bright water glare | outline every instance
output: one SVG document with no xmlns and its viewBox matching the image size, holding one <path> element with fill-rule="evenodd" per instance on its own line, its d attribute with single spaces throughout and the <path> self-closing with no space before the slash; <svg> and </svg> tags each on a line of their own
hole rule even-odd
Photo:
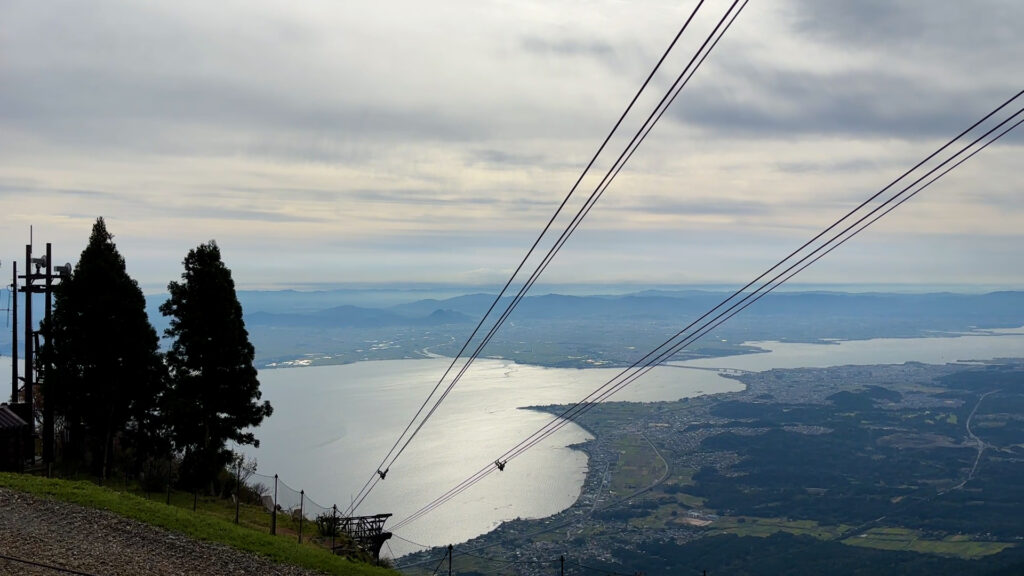
<svg viewBox="0 0 1024 576">
<path fill-rule="evenodd" d="M 255 451 L 262 474 L 278 473 L 295 488 L 302 488 L 321 505 L 344 504 L 364 485 L 451 360 L 447 359 L 364 362 L 349 365 L 264 371 L 260 376 L 265 396 L 275 407 L 275 415 L 257 431 L 262 447 Z M 436 498 L 489 463 L 550 420 L 551 415 L 520 409 L 527 406 L 574 403 L 619 372 L 615 369 L 556 369 L 522 365 L 500 360 L 479 360 L 359 510 L 360 514 L 391 512 L 398 521 Z M 421 544 L 442 545 L 464 541 L 517 517 L 544 517 L 565 509 L 577 499 L 586 473 L 586 455 L 567 447 L 589 437 L 583 429 L 572 424 L 450 502 L 400 531 L 398 535 Z M 827 344 L 755 343 L 771 352 L 684 362 L 680 365 L 701 368 L 729 368 L 758 371 L 776 368 L 817 367 L 851 364 L 879 364 L 911 361 L 938 363 L 1024 356 L 1024 330 L 949 338 L 881 339 Z M 711 370 L 687 370 L 666 366 L 655 369 L 612 399 L 645 402 L 740 390 L 742 385 Z M 418 548 L 396 539 L 389 544 L 398 555 Z"/>
</svg>

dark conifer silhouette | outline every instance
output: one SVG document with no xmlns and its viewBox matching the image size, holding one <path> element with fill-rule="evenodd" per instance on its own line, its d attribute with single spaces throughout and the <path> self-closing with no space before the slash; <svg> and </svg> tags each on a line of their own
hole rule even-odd
<svg viewBox="0 0 1024 576">
<path fill-rule="evenodd" d="M 163 314 L 170 317 L 170 327 L 164 332 L 173 342 L 167 356 L 173 390 L 169 410 L 174 444 L 183 454 L 183 479 L 195 488 L 211 480 L 231 460 L 226 441 L 257 446 L 258 441 L 248 429 L 257 425 L 273 411 L 268 402 L 259 403 L 261 396 L 256 370 L 253 365 L 254 349 L 249 341 L 230 271 L 222 262 L 219 248 L 213 240 L 190 251 L 183 262 L 185 269 L 180 282 L 171 282 L 168 287 L 170 298 L 159 308 Z"/>
<path fill-rule="evenodd" d="M 146 448 L 152 445 L 160 401 L 166 384 L 165 369 L 158 347 L 158 337 L 146 314 L 144 296 L 136 281 L 127 274 L 124 258 L 119 253 L 102 217 L 96 220 L 89 241 L 71 275 L 56 288 L 53 312 L 49 321 L 43 323 L 44 344 L 37 359 L 43 377 L 42 390 L 44 401 L 51 404 L 64 432 L 61 459 L 65 463 L 85 462 L 102 478 L 110 474 L 115 445 L 135 447 L 135 462 L 122 464 L 137 466 Z"/>
</svg>

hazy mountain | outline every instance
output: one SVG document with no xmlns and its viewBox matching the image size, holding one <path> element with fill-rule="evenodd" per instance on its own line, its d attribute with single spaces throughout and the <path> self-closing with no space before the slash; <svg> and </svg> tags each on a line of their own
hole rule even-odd
<svg viewBox="0 0 1024 576">
<path fill-rule="evenodd" d="M 438 298 L 439 291 L 393 289 L 316 291 L 239 291 L 247 326 L 261 363 L 286 361 L 310 353 L 320 354 L 324 362 L 347 362 L 370 359 L 419 357 L 429 353 L 454 354 L 495 299 L 493 294 L 474 293 Z M 973 330 L 1024 326 L 1024 292 L 994 292 L 986 294 L 939 293 L 935 294 L 812 292 L 771 293 L 734 317 L 689 349 L 692 354 L 717 355 L 746 351 L 741 345 L 745 341 L 780 340 L 813 342 L 828 339 L 862 339 L 880 337 L 910 337 L 953 334 Z M 593 295 L 539 294 L 525 297 L 485 350 L 485 354 L 550 365 L 620 364 L 634 359 L 638 350 L 649 350 L 717 306 L 730 293 L 706 290 L 681 289 L 677 290 L 648 290 L 625 294 Z M 168 324 L 158 310 L 165 295 L 149 296 L 147 311 L 160 334 Z M 10 354 L 11 331 L 1 330 L 0 353 Z M 505 296 L 490 317 L 498 317 L 512 298 Z M 42 308 L 42 299 L 34 299 L 37 320 Z M 366 346 L 375 341 L 389 341 L 386 347 Z M 415 299 L 421 293 L 432 297 Z"/>
</svg>

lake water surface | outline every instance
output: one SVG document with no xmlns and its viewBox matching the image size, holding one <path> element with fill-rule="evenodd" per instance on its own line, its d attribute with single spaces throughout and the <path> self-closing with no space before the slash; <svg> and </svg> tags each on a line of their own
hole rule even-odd
<svg viewBox="0 0 1024 576">
<path fill-rule="evenodd" d="M 263 371 L 260 376 L 265 396 L 275 407 L 275 414 L 258 432 L 262 448 L 253 452 L 259 459 L 262 473 L 279 472 L 293 487 L 297 481 L 321 504 L 344 503 L 364 485 L 451 360 L 445 359 L 366 362 L 347 365 Z M 556 369 L 522 365 L 500 360 L 478 360 L 358 512 L 362 514 L 392 512 L 399 521 L 465 479 L 549 421 L 550 416 L 517 407 L 576 402 L 618 373 L 617 369 Z M 571 505 L 578 496 L 586 471 L 586 455 L 566 447 L 586 439 L 586 432 L 572 424 L 537 447 L 430 514 L 397 532 L 402 538 L 429 545 L 457 543 L 490 530 L 506 519 L 552 515 Z M 759 371 L 775 368 L 820 367 L 849 364 L 881 364 L 911 361 L 938 363 L 1024 356 L 1024 329 L 946 338 L 880 339 L 829 344 L 753 343 L 771 352 L 682 362 L 683 366 Z M 742 385 L 713 371 L 658 367 L 612 398 L 629 401 L 662 401 L 697 395 L 741 390 Z M 416 547 L 396 539 L 390 545 L 396 554 L 414 551 Z"/>
<path fill-rule="evenodd" d="M 267 370 L 260 372 L 261 388 L 275 412 L 256 432 L 261 448 L 244 450 L 259 460 L 259 474 L 274 475 L 322 505 L 345 507 L 375 470 L 451 360 L 439 359 L 362 362 L 348 365 Z M 393 513 L 397 522 L 464 480 L 549 421 L 551 416 L 519 407 L 576 402 L 618 373 L 617 369 L 556 369 L 522 365 L 500 360 L 478 360 L 360 509 L 358 514 Z M 505 519 L 551 516 L 571 505 L 577 498 L 587 470 L 586 455 L 566 447 L 589 438 L 584 430 L 571 424 L 505 467 L 427 516 L 396 533 L 404 539 L 430 545 L 456 544 L 492 529 Z M 880 339 L 829 344 L 752 343 L 771 352 L 673 363 L 681 366 L 759 371 L 775 368 L 820 367 L 850 364 L 884 364 L 911 361 L 938 363 L 1024 356 L 1024 330 L 1018 329 L 948 338 Z M 662 401 L 703 394 L 741 390 L 743 385 L 709 370 L 687 370 L 660 366 L 615 396 L 613 400 Z M 415 551 L 418 547 L 396 538 L 389 543 L 395 555 Z M 9 395 L 10 357 L 0 363 L 0 382 Z"/>
</svg>

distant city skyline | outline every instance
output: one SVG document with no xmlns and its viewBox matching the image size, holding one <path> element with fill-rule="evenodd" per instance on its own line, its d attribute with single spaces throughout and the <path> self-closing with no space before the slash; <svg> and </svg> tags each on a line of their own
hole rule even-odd
<svg viewBox="0 0 1024 576">
<path fill-rule="evenodd" d="M 694 5 L 691 1 L 359 3 L 265 1 L 144 3 L 110 0 L 88 3 L 9 1 L 0 6 L 0 215 L 0 278 L 7 279 L 33 228 L 37 252 L 52 241 L 56 263 L 76 262 L 96 217 L 104 216 L 131 273 L 150 294 L 178 277 L 187 250 L 215 238 L 239 289 L 410 283 L 473 286 L 499 284 L 506 280 Z M 1020 89 L 1024 4 L 1011 0 L 964 3 L 915 1 L 754 0 L 542 278 L 545 285 L 733 285 L 745 283 Z M 801 284 L 1024 288 L 1024 201 L 1020 196 L 1024 134 L 1014 132 L 797 278 Z M 709 0 L 639 107 L 645 115 L 729 3 Z M 597 172 L 602 173 L 626 141 L 618 138 Z M 592 190 L 597 177 L 586 180 L 581 193 Z"/>
</svg>

